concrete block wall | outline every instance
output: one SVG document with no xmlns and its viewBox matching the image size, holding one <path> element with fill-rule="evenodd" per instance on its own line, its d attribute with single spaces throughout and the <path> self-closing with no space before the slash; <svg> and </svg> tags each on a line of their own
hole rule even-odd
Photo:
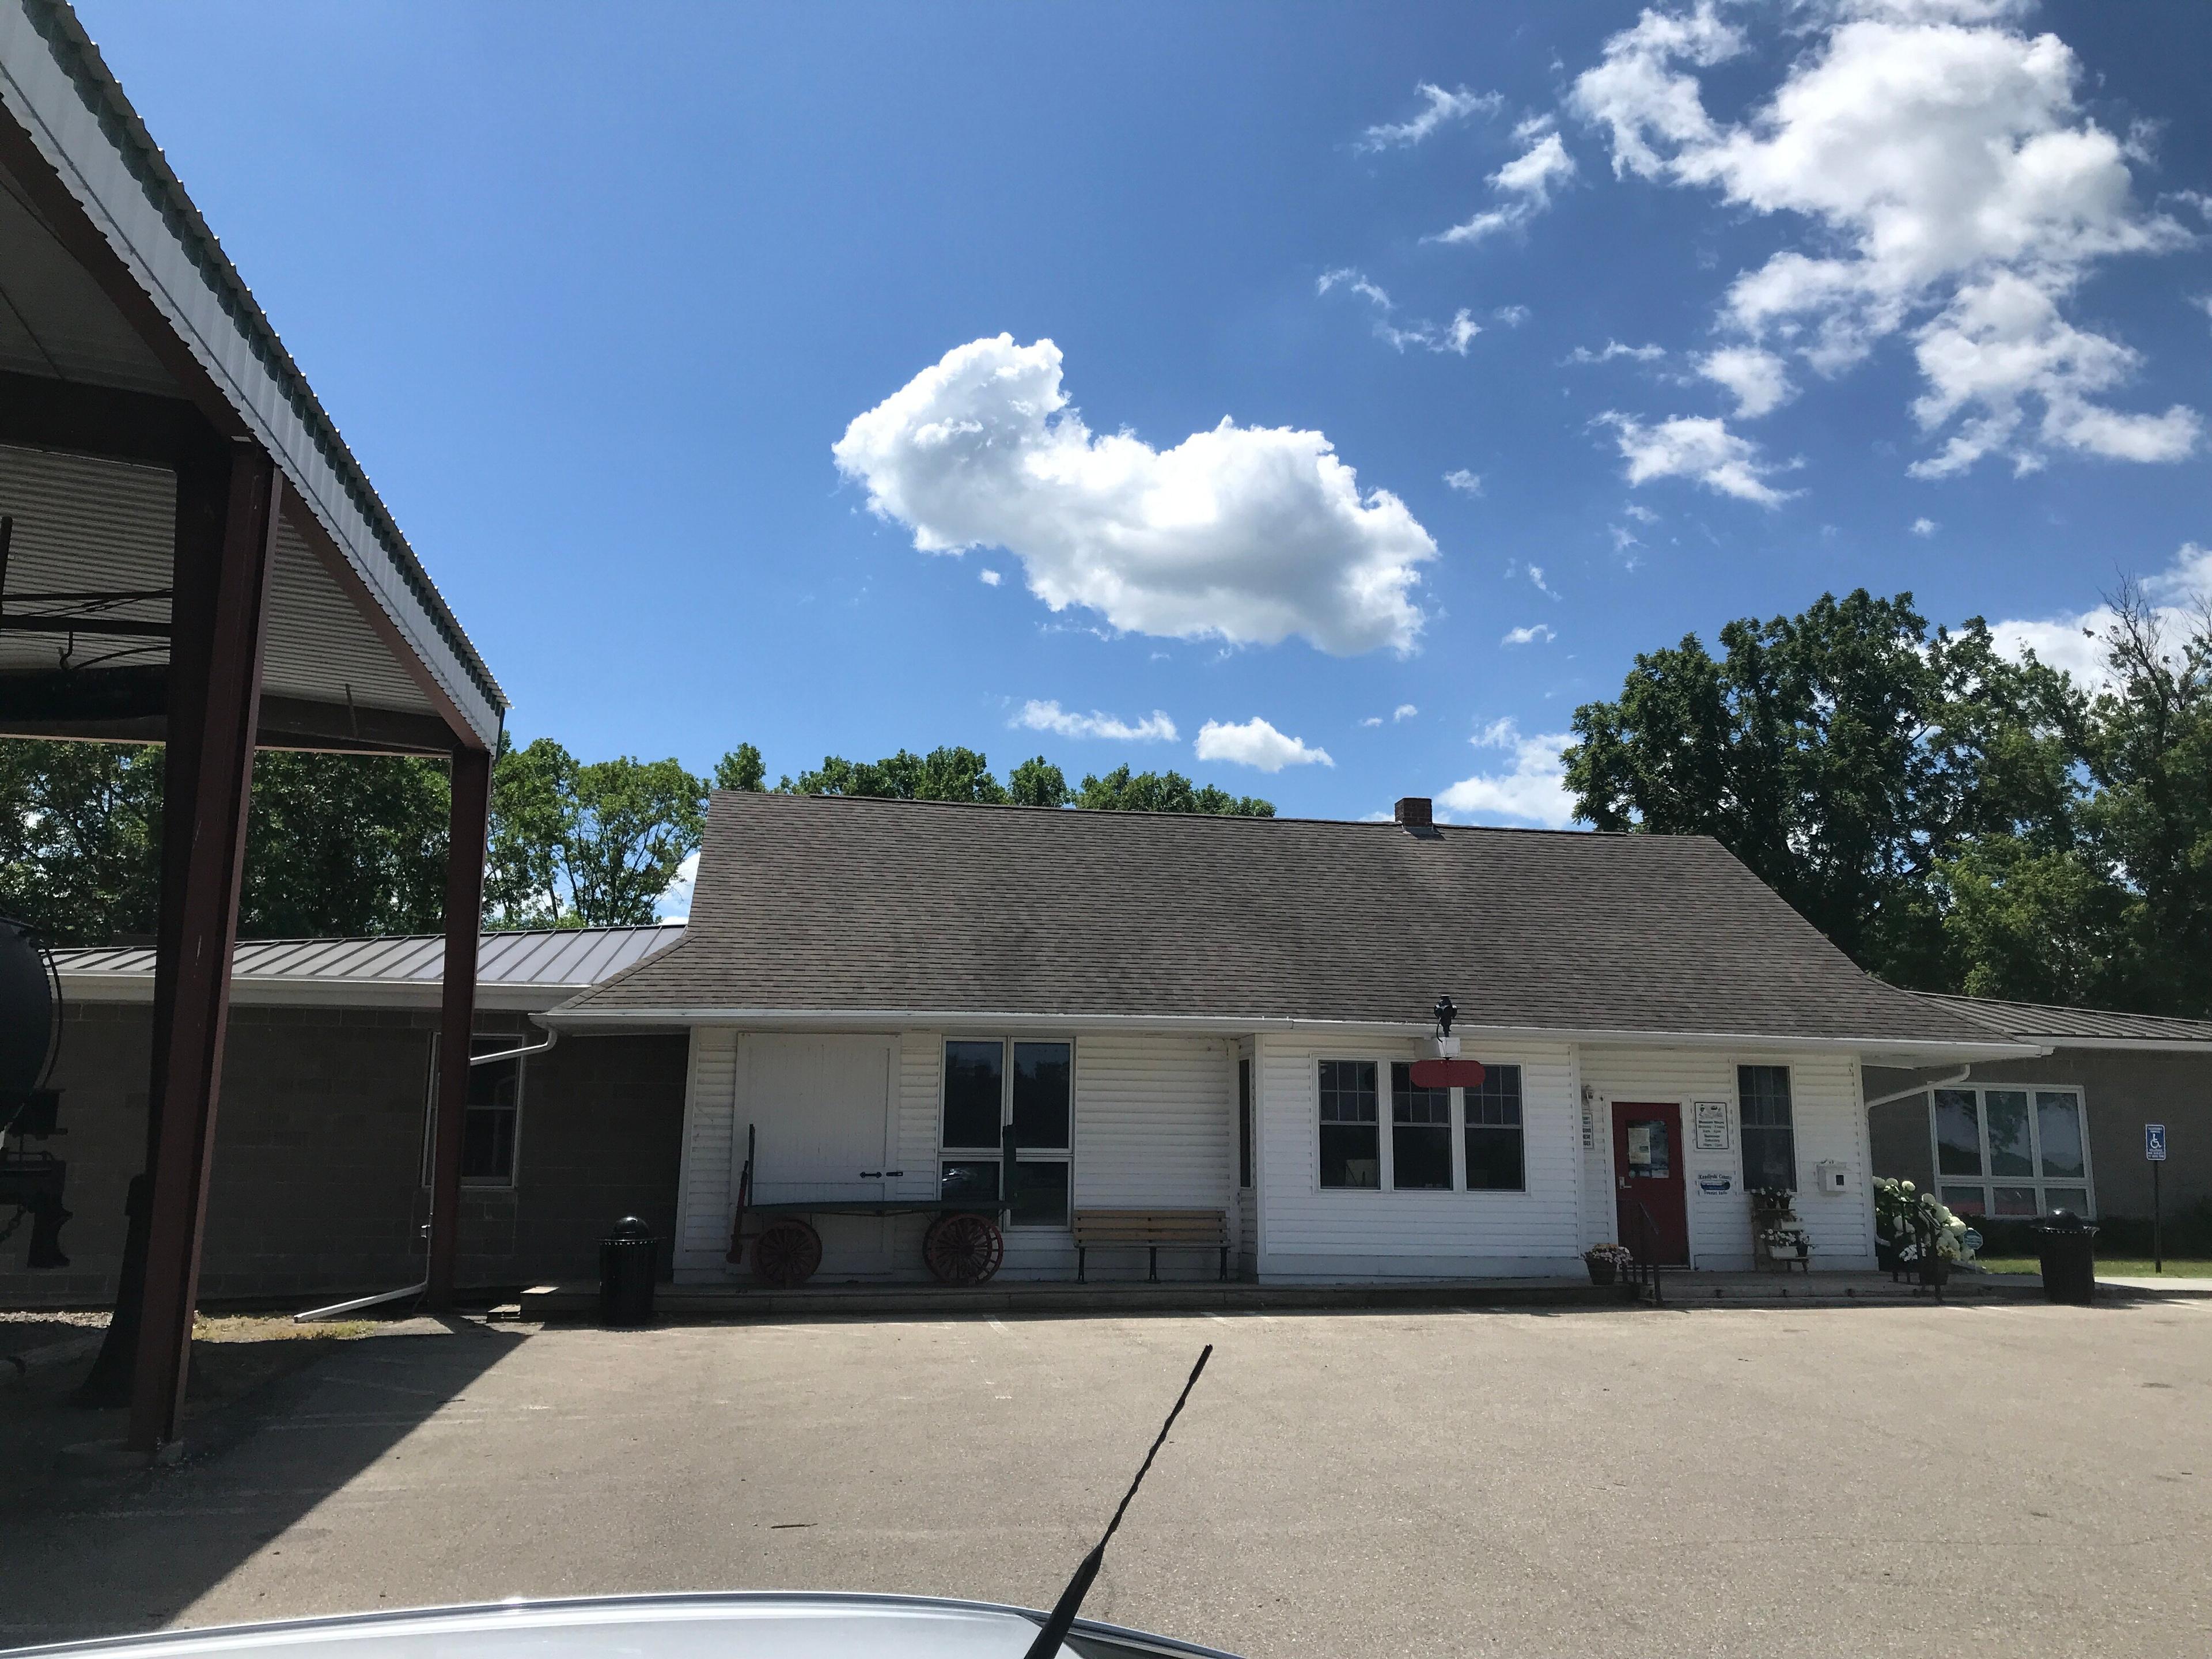
<svg viewBox="0 0 2212 1659">
<path fill-rule="evenodd" d="M 201 1280 L 204 1298 L 302 1297 L 398 1287 L 422 1277 L 428 1195 L 422 1177 L 434 1013 L 430 1011 L 234 1007 L 228 1039 Z M 515 1186 L 464 1192 L 459 1275 L 463 1285 L 512 1285 L 595 1272 L 597 1241 L 620 1215 L 638 1212 L 659 1230 L 673 1226 L 687 1038 L 678 1035 L 568 1039 L 527 1064 Z M 27 1224 L 0 1249 L 0 1305 L 100 1305 L 112 1300 L 124 1242 L 125 1189 L 143 1163 L 152 1012 L 147 1005 L 79 1004 L 69 1008 L 56 1082 L 63 1090 L 62 1135 L 46 1145 L 70 1163 L 65 1269 L 32 1273 L 22 1267 Z M 542 1036 L 518 1014 L 480 1015 L 480 1031 Z"/>
</svg>

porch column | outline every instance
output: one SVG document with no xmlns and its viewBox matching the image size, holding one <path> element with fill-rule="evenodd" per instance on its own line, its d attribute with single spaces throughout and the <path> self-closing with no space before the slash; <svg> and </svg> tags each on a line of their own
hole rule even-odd
<svg viewBox="0 0 2212 1659">
<path fill-rule="evenodd" d="M 209 1175 L 223 1054 L 259 702 L 267 592 L 283 486 L 271 459 L 255 444 L 240 441 L 225 455 L 179 466 L 163 817 L 163 887 L 155 969 L 155 1042 L 149 1092 L 149 1153 L 146 1257 L 128 1437 L 131 1448 L 150 1455 L 177 1437 L 186 1384 Z"/>
<path fill-rule="evenodd" d="M 427 1305 L 436 1311 L 451 1309 L 455 1285 L 461 1161 L 468 1087 L 492 763 L 487 749 L 457 749 L 453 754 L 441 1013 L 433 1164 L 431 1227 L 427 1269 Z"/>
</svg>

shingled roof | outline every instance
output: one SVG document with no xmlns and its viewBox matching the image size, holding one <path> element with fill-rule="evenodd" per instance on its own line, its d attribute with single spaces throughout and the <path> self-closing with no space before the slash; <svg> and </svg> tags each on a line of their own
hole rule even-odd
<svg viewBox="0 0 2212 1659">
<path fill-rule="evenodd" d="M 1869 978 L 1713 840 L 1441 826 L 1421 835 L 1387 823 L 1106 812 L 728 793 L 714 795 L 684 939 L 565 1005 L 554 1016 L 571 1022 L 753 1018 L 772 1012 L 1016 1016 L 1419 1025 L 1440 992 L 1452 994 L 1469 1027 L 2016 1048 L 1952 1010 Z"/>
</svg>

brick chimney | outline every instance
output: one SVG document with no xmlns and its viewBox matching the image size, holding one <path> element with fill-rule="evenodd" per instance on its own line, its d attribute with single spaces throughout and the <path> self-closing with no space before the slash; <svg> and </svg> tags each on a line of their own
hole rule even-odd
<svg viewBox="0 0 2212 1659">
<path fill-rule="evenodd" d="M 1417 797 L 1401 798 L 1395 804 L 1393 821 L 1400 826 L 1411 830 L 1431 828 L 1433 823 L 1432 803 L 1431 798 Z"/>
</svg>

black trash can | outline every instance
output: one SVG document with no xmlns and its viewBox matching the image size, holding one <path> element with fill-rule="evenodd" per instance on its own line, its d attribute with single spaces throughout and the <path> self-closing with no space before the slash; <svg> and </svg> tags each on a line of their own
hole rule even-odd
<svg viewBox="0 0 2212 1659">
<path fill-rule="evenodd" d="M 654 1291 L 660 1241 L 653 1237 L 647 1224 L 635 1216 L 623 1218 L 601 1243 L 599 1309 L 601 1324 L 610 1327 L 643 1327 L 653 1322 Z"/>
<path fill-rule="evenodd" d="M 2070 1211 L 2061 1210 L 2046 1218 L 2039 1226 L 2041 1272 L 2047 1298 L 2051 1302 L 2087 1305 L 2094 1300 L 2094 1237 L 2097 1230 Z"/>
</svg>

